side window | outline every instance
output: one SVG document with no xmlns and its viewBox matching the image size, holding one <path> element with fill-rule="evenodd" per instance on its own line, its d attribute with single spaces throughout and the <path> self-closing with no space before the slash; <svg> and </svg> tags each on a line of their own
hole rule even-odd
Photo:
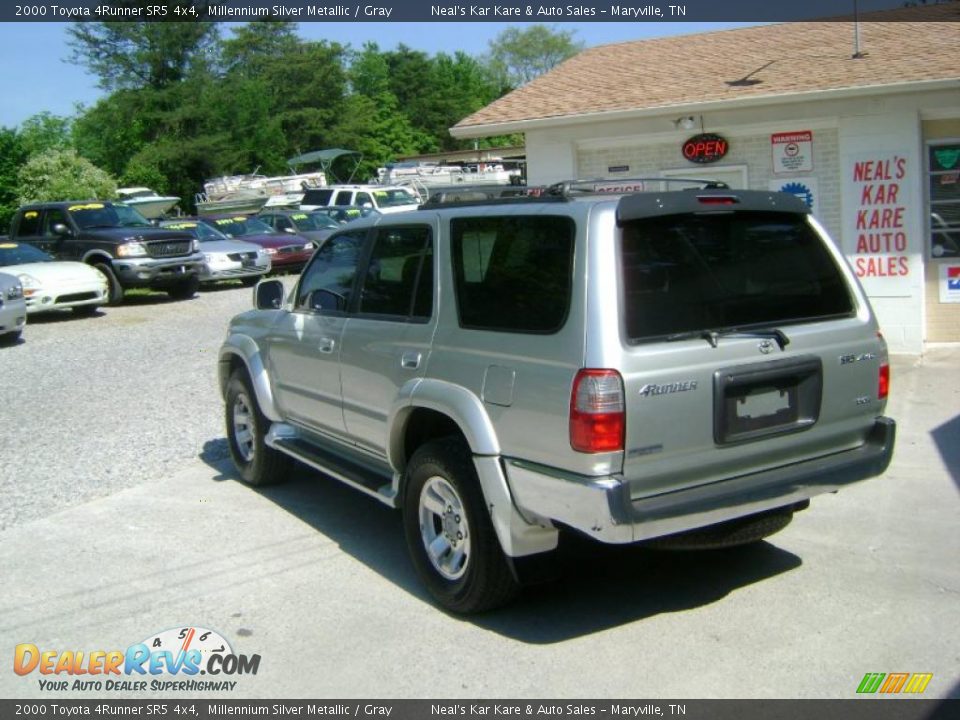
<svg viewBox="0 0 960 720">
<path fill-rule="evenodd" d="M 461 328 L 536 334 L 550 334 L 558 331 L 565 323 L 571 300 L 575 223 L 566 216 L 537 216 L 455 218 L 451 223 L 451 231 L 456 299 Z"/>
<path fill-rule="evenodd" d="M 373 207 L 373 202 L 372 198 L 370 194 L 366 192 L 358 192 L 354 204 L 361 206 L 369 206 Z"/>
<path fill-rule="evenodd" d="M 352 204 L 353 191 L 347 190 L 342 190 L 337 193 L 335 201 L 335 205 L 343 206 Z"/>
<path fill-rule="evenodd" d="M 29 210 L 24 212 L 20 219 L 17 231 L 17 236 L 35 236 L 40 234 L 40 212 L 36 210 Z"/>
<path fill-rule="evenodd" d="M 53 230 L 54 225 L 59 224 L 69 225 L 65 211 L 59 208 L 49 208 L 44 215 L 43 228 L 43 235 L 47 237 L 55 237 L 56 233 Z"/>
<path fill-rule="evenodd" d="M 258 215 L 257 217 L 265 223 L 272 227 L 276 227 L 276 216 L 268 215 Z"/>
<path fill-rule="evenodd" d="M 433 264 L 432 237 L 429 227 L 418 226 L 380 228 L 376 231 L 372 253 L 363 282 L 360 299 L 359 312 L 404 320 L 411 318 L 418 320 L 427 320 L 432 316 L 433 304 Z"/>
<path fill-rule="evenodd" d="M 332 237 L 317 251 L 302 275 L 297 291 L 295 310 L 302 311 L 346 312 L 349 308 L 350 300 L 360 254 L 366 233 L 359 232 L 344 234 Z"/>
<path fill-rule="evenodd" d="M 288 218 L 283 216 L 277 216 L 272 224 L 274 228 L 280 231 L 285 231 L 289 229 L 293 229 L 292 221 Z"/>
</svg>

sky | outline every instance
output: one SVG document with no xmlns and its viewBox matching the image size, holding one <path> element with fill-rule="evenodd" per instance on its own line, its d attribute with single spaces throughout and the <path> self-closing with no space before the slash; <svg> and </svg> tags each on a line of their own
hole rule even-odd
<svg viewBox="0 0 960 720">
<path fill-rule="evenodd" d="M 4 96 L 0 108 L 0 127 L 16 127 L 25 119 L 44 111 L 60 116 L 74 116 L 77 104 L 91 105 L 102 95 L 95 77 L 68 61 L 67 23 L 19 23 L 0 23 L 0 78 Z M 432 55 L 440 52 L 451 53 L 462 50 L 474 56 L 485 53 L 491 40 L 510 25 L 526 27 L 527 23 L 300 23 L 297 33 L 306 40 L 326 39 L 359 48 L 367 41 L 375 41 L 383 50 L 392 50 L 400 43 Z M 755 23 L 582 23 L 569 22 L 552 25 L 557 29 L 574 31 L 574 39 L 590 46 L 749 25 Z M 230 37 L 229 29 L 224 27 L 223 36 Z"/>
</svg>

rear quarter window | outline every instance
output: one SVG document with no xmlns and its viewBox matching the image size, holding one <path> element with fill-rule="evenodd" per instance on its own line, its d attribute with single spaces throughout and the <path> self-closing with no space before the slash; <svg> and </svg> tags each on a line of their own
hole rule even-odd
<svg viewBox="0 0 960 720">
<path fill-rule="evenodd" d="M 562 329 L 568 315 L 571 297 L 575 224 L 570 218 L 559 216 L 512 216 L 456 218 L 450 222 L 457 308 L 461 327 L 470 329 L 539 334 L 551 334 Z"/>
<path fill-rule="evenodd" d="M 628 340 L 640 341 L 705 330 L 768 327 L 849 316 L 855 313 L 854 301 L 842 273 L 821 238 L 804 216 L 787 213 L 744 212 L 712 215 L 677 215 L 630 221 L 624 225 L 621 243 L 625 329 Z"/>
</svg>

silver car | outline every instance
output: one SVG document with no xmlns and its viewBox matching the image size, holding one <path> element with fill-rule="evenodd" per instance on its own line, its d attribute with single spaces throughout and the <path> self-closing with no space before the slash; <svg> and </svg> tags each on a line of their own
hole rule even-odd
<svg viewBox="0 0 960 720">
<path fill-rule="evenodd" d="M 7 343 L 13 342 L 20 338 L 27 319 L 27 310 L 21 282 L 17 277 L 4 273 L 0 273 L 0 341 Z"/>
<path fill-rule="evenodd" d="M 782 528 L 816 496 L 884 472 L 892 457 L 896 424 L 884 414 L 890 382 L 887 350 L 868 300 L 844 257 L 801 201 L 789 194 L 707 187 L 660 191 L 623 194 L 623 184 L 568 182 L 532 198 L 424 205 L 423 210 L 348 223 L 316 252 L 289 297 L 275 280 L 258 285 L 255 310 L 234 317 L 219 357 L 229 448 L 242 479 L 253 485 L 283 480 L 293 459 L 333 477 L 400 511 L 412 564 L 437 602 L 456 613 L 478 612 L 510 601 L 522 582 L 548 567 L 562 531 L 572 531 L 604 543 L 716 548 L 759 541 Z"/>
<path fill-rule="evenodd" d="M 200 283 L 207 284 L 230 280 L 239 280 L 245 285 L 254 285 L 272 270 L 272 263 L 269 255 L 265 249 L 258 245 L 228 237 L 208 224 L 192 219 L 161 220 L 160 227 L 191 232 L 200 241 L 200 250 L 204 256 L 204 265 L 200 275 Z"/>
</svg>

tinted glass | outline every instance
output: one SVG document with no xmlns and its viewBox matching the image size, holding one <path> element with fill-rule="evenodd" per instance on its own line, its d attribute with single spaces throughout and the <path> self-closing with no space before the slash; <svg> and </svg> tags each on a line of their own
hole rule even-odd
<svg viewBox="0 0 960 720">
<path fill-rule="evenodd" d="M 823 242 L 803 216 L 779 213 L 734 213 L 710 216 L 670 216 L 631 222 L 623 228 L 622 257 L 626 336 L 634 341 L 699 331 L 756 327 L 777 327 L 785 324 L 851 315 L 855 308 L 841 272 Z"/>
<path fill-rule="evenodd" d="M 404 319 L 409 317 L 428 318 L 432 315 L 433 275 L 431 233 L 428 227 L 383 228 L 377 232 L 369 265 L 363 280 L 359 311 L 363 313 L 392 316 Z"/>
<path fill-rule="evenodd" d="M 304 271 L 297 289 L 296 309 L 329 312 L 343 312 L 348 311 L 359 257 L 366 233 L 351 233 L 336 236 L 327 241 L 314 255 L 312 260 Z"/>
<path fill-rule="evenodd" d="M 19 222 L 18 232 L 19 236 L 38 235 L 40 227 L 40 212 L 36 210 L 30 210 L 24 212 Z"/>
<path fill-rule="evenodd" d="M 458 218 L 450 222 L 454 261 L 455 289 L 461 326 L 466 328 L 542 334 L 556 332 L 565 322 L 570 304 L 575 226 L 570 218 L 549 216 L 510 216 L 504 217 Z"/>
<path fill-rule="evenodd" d="M 68 209 L 75 223 L 82 229 L 88 229 L 104 227 L 147 227 L 151 224 L 135 209 L 126 205 L 91 202 L 69 206 Z"/>
<path fill-rule="evenodd" d="M 0 242 L 0 266 L 6 266 L 40 262 L 48 262 L 54 260 L 51 256 L 44 252 L 28 244 L 10 243 L 6 243 Z"/>
<path fill-rule="evenodd" d="M 305 192 L 300 204 L 313 205 L 326 205 L 328 204 L 333 191 L 330 189 L 322 189 L 318 190 L 309 190 Z"/>
<path fill-rule="evenodd" d="M 382 208 L 389 207 L 393 207 L 414 206 L 418 205 L 418 201 L 414 194 L 405 189 L 390 189 L 388 190 L 378 190 L 373 193 L 377 202 L 377 206 Z"/>
<path fill-rule="evenodd" d="M 240 237 L 252 235 L 267 234 L 277 234 L 276 230 L 266 223 L 259 219 L 251 217 L 239 216 L 223 218 L 214 219 L 210 221 L 215 228 L 229 237 Z"/>
</svg>

